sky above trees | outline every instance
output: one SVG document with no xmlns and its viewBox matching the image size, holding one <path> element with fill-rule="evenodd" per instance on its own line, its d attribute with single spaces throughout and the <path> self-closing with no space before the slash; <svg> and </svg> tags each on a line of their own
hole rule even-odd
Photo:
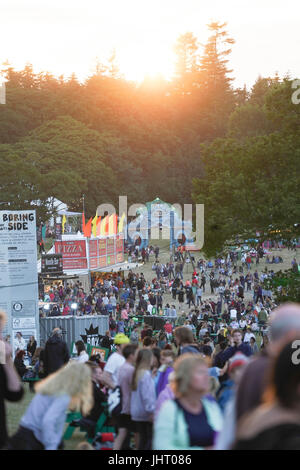
<svg viewBox="0 0 300 470">
<path fill-rule="evenodd" d="M 159 73 L 168 78 L 172 75 L 175 67 L 174 45 L 179 35 L 190 31 L 197 37 L 200 43 L 206 43 L 209 35 L 206 25 L 212 20 L 227 21 L 229 34 L 236 40 L 230 59 L 230 66 L 235 72 L 235 86 L 242 86 L 245 82 L 249 88 L 253 85 L 258 75 L 273 76 L 276 71 L 282 76 L 289 72 L 292 77 L 300 76 L 300 63 L 296 48 L 299 44 L 298 25 L 300 6 L 295 0 L 242 0 L 211 0 L 205 3 L 198 0 L 122 0 L 111 0 L 107 2 L 96 0 L 26 0 L 1 0 L 0 26 L 1 62 L 7 59 L 16 68 L 23 68 L 27 61 L 32 63 L 36 71 L 47 70 L 57 75 L 63 74 L 68 77 L 73 71 L 80 79 L 84 79 L 93 72 L 96 58 L 103 60 L 115 49 L 121 71 L 127 79 L 142 80 L 145 75 L 155 75 Z"/>
</svg>

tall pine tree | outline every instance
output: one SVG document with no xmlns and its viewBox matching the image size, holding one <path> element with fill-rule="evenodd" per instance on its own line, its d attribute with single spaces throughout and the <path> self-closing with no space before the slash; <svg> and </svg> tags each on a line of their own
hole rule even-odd
<svg viewBox="0 0 300 470">
<path fill-rule="evenodd" d="M 180 35 L 174 47 L 176 58 L 175 70 L 174 89 L 175 93 L 181 95 L 190 95 L 195 87 L 197 79 L 197 74 L 199 70 L 199 65 L 198 42 L 196 37 L 190 32 Z"/>
<path fill-rule="evenodd" d="M 225 28 L 228 23 L 212 22 L 207 26 L 212 33 L 204 47 L 204 52 L 200 61 L 200 87 L 203 106 L 207 109 L 208 120 L 212 126 L 212 137 L 216 137 L 224 134 L 225 130 L 225 121 L 234 107 L 235 100 L 234 93 L 231 83 L 233 78 L 229 76 L 232 72 L 228 67 L 228 57 L 231 52 L 231 45 L 235 43 L 234 39 L 230 38 Z"/>
</svg>

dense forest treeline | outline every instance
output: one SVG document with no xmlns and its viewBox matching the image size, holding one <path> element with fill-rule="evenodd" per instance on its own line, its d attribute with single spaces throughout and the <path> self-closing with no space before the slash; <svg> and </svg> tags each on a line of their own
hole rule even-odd
<svg viewBox="0 0 300 470">
<path fill-rule="evenodd" d="M 20 72 L 4 62 L 2 72 L 6 79 L 6 105 L 0 105 L 0 196 L 1 208 L 27 208 L 35 201 L 39 201 L 37 208 L 39 219 L 44 220 L 49 216 L 48 199 L 55 198 L 64 201 L 72 210 L 82 210 L 81 196 L 85 194 L 86 216 L 93 216 L 99 203 L 110 202 L 117 205 L 119 195 L 127 195 L 129 204 L 148 201 L 158 197 L 172 203 L 205 202 L 205 221 L 206 249 L 211 252 L 221 247 L 225 240 L 237 233 L 264 230 L 271 226 L 283 230 L 300 221 L 299 210 L 299 142 L 300 108 L 291 102 L 292 90 L 290 77 L 258 78 L 251 90 L 235 88 L 232 84 L 232 71 L 228 69 L 228 60 L 234 40 L 226 33 L 226 24 L 210 23 L 211 36 L 201 51 L 196 37 L 189 33 L 180 36 L 175 46 L 177 58 L 175 77 L 170 81 L 146 79 L 139 85 L 125 80 L 120 74 L 113 55 L 106 66 L 98 62 L 94 73 L 81 84 L 73 74 L 69 79 L 56 78 L 49 73 L 35 73 L 30 63 Z"/>
</svg>

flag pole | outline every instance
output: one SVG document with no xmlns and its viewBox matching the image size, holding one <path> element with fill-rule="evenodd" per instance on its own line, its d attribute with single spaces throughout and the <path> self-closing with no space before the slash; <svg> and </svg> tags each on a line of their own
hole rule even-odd
<svg viewBox="0 0 300 470">
<path fill-rule="evenodd" d="M 84 215 L 85 213 L 85 194 L 83 194 L 82 198 L 83 210 Z"/>
</svg>

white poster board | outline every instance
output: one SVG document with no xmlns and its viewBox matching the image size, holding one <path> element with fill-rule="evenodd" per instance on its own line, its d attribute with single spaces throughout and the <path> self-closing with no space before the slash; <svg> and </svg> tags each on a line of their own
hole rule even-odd
<svg viewBox="0 0 300 470">
<path fill-rule="evenodd" d="M 8 321 L 3 335 L 10 335 L 13 348 L 14 346 L 16 333 L 21 332 L 27 344 L 30 335 L 34 335 L 39 345 L 39 325 L 38 292 L 37 253 L 36 220 L 36 215 L 35 210 L 29 211 L 0 211 L 0 309 L 7 313 Z"/>
</svg>

